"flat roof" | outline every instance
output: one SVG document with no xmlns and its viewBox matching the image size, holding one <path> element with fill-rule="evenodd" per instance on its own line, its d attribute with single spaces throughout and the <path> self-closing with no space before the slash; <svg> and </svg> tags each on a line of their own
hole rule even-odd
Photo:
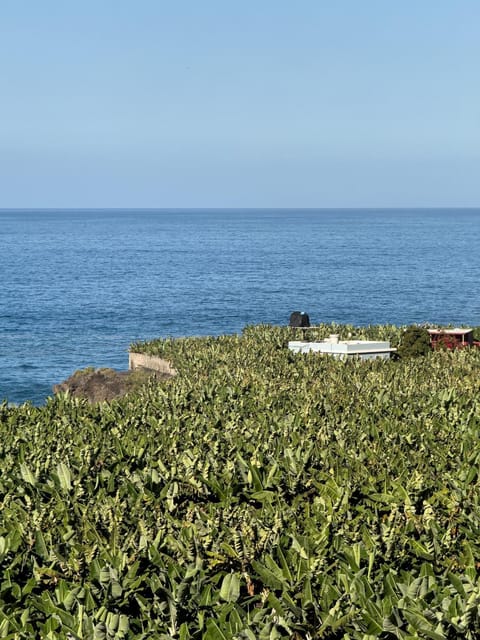
<svg viewBox="0 0 480 640">
<path fill-rule="evenodd" d="M 429 334 L 436 335 L 445 335 L 443 334 L 452 335 L 464 335 L 473 331 L 473 328 L 455 328 L 451 329 L 428 329 Z"/>
</svg>

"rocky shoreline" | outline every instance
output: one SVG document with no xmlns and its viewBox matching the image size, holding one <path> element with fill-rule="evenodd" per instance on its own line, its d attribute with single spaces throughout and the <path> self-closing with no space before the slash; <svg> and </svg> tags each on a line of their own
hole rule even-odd
<svg viewBox="0 0 480 640">
<path fill-rule="evenodd" d="M 148 370 L 120 371 L 108 368 L 98 369 L 89 368 L 77 371 L 64 381 L 53 386 L 54 394 L 67 393 L 73 397 L 85 399 L 89 402 L 94 403 L 109 401 L 122 397 L 136 390 L 147 383 L 150 379 L 163 380 L 170 378 L 171 374 Z"/>
</svg>

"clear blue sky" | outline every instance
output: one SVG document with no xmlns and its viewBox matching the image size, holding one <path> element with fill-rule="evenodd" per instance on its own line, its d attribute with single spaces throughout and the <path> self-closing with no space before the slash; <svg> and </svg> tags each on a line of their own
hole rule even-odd
<svg viewBox="0 0 480 640">
<path fill-rule="evenodd" d="M 184 0 L 0 0 L 0 207 L 235 207 L 480 206 L 480 2 L 476 0 Z"/>
</svg>

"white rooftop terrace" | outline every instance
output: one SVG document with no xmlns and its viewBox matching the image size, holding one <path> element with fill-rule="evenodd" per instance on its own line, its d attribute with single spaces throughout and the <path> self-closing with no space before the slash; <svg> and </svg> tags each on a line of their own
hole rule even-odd
<svg viewBox="0 0 480 640">
<path fill-rule="evenodd" d="M 363 360 L 376 358 L 389 359 L 391 353 L 397 350 L 390 347 L 390 341 L 384 341 L 350 340 L 339 341 L 337 336 L 332 336 L 322 341 L 313 342 L 303 341 L 289 341 L 288 348 L 295 353 L 303 353 L 316 352 L 330 355 L 339 359 L 345 359 L 349 357 L 356 357 Z"/>
</svg>

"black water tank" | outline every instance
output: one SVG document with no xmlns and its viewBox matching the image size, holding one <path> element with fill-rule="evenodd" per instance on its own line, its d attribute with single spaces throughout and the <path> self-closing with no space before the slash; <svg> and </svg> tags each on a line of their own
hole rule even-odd
<svg viewBox="0 0 480 640">
<path fill-rule="evenodd" d="M 289 325 L 291 327 L 310 327 L 310 322 L 309 317 L 307 313 L 298 311 L 293 311 L 290 316 Z"/>
</svg>

